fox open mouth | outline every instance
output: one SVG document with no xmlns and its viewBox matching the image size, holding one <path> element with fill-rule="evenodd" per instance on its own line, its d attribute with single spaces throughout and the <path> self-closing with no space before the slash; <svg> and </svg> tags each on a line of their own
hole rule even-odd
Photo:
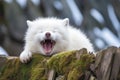
<svg viewBox="0 0 120 80">
<path fill-rule="evenodd" d="M 56 42 L 54 40 L 48 39 L 46 39 L 40 42 L 40 44 L 41 44 L 43 48 L 45 53 L 49 55 L 51 52 Z"/>
</svg>

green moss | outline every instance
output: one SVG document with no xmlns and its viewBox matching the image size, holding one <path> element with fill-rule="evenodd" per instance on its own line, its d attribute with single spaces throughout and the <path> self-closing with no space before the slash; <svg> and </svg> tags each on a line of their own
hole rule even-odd
<svg viewBox="0 0 120 80">
<path fill-rule="evenodd" d="M 45 68 L 42 68 L 36 67 L 32 69 L 31 72 L 32 73 L 31 76 L 30 80 L 42 80 L 44 75 L 46 71 Z M 46 77 L 46 80 L 47 80 L 47 75 L 45 78 L 44 76 L 44 80 Z"/>
<path fill-rule="evenodd" d="M 47 64 L 46 66 L 47 61 L 45 64 L 45 60 L 46 62 L 48 57 L 43 56 L 38 54 L 37 54 L 33 56 L 35 58 L 31 60 L 32 61 L 26 64 L 21 63 L 19 60 L 19 58 L 14 59 L 10 60 L 12 59 L 9 60 L 9 58 L 6 63 L 7 64 L 3 66 L 5 67 L 1 70 L 0 79 L 1 80 L 47 80 L 45 76 L 42 75 L 44 75 L 44 71 L 47 70 Z"/>
<path fill-rule="evenodd" d="M 63 75 L 65 76 L 67 80 L 78 80 L 80 76 L 82 76 L 89 67 L 91 62 L 92 63 L 94 60 L 94 55 L 92 55 L 88 54 L 86 49 L 83 49 L 82 52 L 75 50 L 77 51 L 72 51 L 60 53 L 55 55 L 48 60 L 48 65 L 50 69 L 55 69 L 55 71 L 56 71 L 58 75 Z"/>
<path fill-rule="evenodd" d="M 90 63 L 92 63 L 94 60 L 94 55 L 86 54 L 88 53 L 85 53 L 81 54 L 79 59 L 74 62 L 75 63 L 71 65 L 74 65 L 73 69 L 69 71 L 67 78 L 67 80 L 79 80 L 80 77 L 84 75 L 87 70 L 89 69 Z"/>
<path fill-rule="evenodd" d="M 20 67 L 18 59 L 17 58 L 15 59 L 8 59 L 5 65 L 5 67 L 3 67 L 2 71 L 1 69 L 1 75 L 0 76 L 3 76 L 1 77 L 0 78 L 0 80 L 15 80 L 15 79 L 19 80 L 19 76 L 17 76 L 17 74 L 19 71 L 19 67 Z"/>
<path fill-rule="evenodd" d="M 0 76 L 0 80 L 47 80 L 48 78 L 48 74 L 49 70 L 54 69 L 57 74 L 56 78 L 59 78 L 59 80 L 78 80 L 80 76 L 82 76 L 88 68 L 90 64 L 93 60 L 93 58 L 94 56 L 87 53 L 86 49 L 83 49 L 82 52 L 81 52 L 77 50 L 65 52 L 63 52 L 56 54 L 51 57 L 47 57 L 39 54 L 35 54 L 30 62 L 26 64 L 21 63 L 19 60 L 19 58 L 12 59 L 8 59 L 3 67 L 0 72 L 1 73 Z M 62 77 L 58 77 L 61 75 L 62 75 Z"/>
<path fill-rule="evenodd" d="M 40 55 L 34 55 L 35 58 L 36 56 L 35 60 L 34 58 L 33 61 L 31 61 L 35 63 L 32 63 L 31 73 L 31 75 L 30 80 L 47 80 L 47 59 L 49 59 L 49 57 L 47 57 Z M 38 59 L 37 57 L 39 57 Z"/>
<path fill-rule="evenodd" d="M 63 73 L 70 71 L 68 70 L 72 68 L 72 65 L 70 68 L 69 64 L 76 59 L 74 57 L 73 55 L 76 55 L 74 53 L 77 51 L 69 51 L 67 52 L 62 52 L 58 54 L 52 56 L 48 61 L 48 65 L 49 69 L 54 69 L 60 74 L 65 74 Z"/>
<path fill-rule="evenodd" d="M 81 70 L 80 71 L 78 66 L 77 68 L 73 68 L 73 69 L 69 71 L 67 78 L 67 80 L 79 80 L 79 76 L 80 78 L 83 74 Z"/>
</svg>

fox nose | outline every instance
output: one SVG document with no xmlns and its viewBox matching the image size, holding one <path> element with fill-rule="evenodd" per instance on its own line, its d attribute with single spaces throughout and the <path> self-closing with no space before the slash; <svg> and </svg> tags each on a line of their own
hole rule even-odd
<svg viewBox="0 0 120 80">
<path fill-rule="evenodd" d="M 48 39 L 51 35 L 51 33 L 50 32 L 46 32 L 45 35 Z"/>
</svg>

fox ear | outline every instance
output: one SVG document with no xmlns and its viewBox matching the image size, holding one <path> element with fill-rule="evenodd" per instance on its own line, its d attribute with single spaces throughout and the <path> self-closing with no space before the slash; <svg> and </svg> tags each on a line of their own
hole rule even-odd
<svg viewBox="0 0 120 80">
<path fill-rule="evenodd" d="M 65 18 L 64 20 L 63 18 L 63 24 L 66 26 L 70 25 L 69 24 L 69 18 Z"/>
<path fill-rule="evenodd" d="M 26 21 L 29 28 L 30 27 L 32 26 L 32 21 L 28 20 Z"/>
</svg>

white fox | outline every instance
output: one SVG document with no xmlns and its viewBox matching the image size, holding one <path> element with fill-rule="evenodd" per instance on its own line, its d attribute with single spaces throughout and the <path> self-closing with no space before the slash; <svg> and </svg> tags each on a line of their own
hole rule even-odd
<svg viewBox="0 0 120 80">
<path fill-rule="evenodd" d="M 84 34 L 79 30 L 70 25 L 69 24 L 69 19 L 67 18 L 63 19 L 53 18 L 38 18 L 38 19 L 31 21 L 27 20 L 27 24 L 29 28 L 28 29 L 26 33 L 25 40 L 25 45 L 24 50 L 20 55 L 20 61 L 24 63 L 28 62 L 32 56 L 33 53 L 39 53 L 44 55 L 49 56 L 56 53 L 63 51 L 74 50 L 78 50 L 82 48 L 86 48 L 88 51 L 93 52 L 94 50 L 92 44 L 91 44 L 89 39 L 87 38 L 85 34 Z"/>
</svg>

